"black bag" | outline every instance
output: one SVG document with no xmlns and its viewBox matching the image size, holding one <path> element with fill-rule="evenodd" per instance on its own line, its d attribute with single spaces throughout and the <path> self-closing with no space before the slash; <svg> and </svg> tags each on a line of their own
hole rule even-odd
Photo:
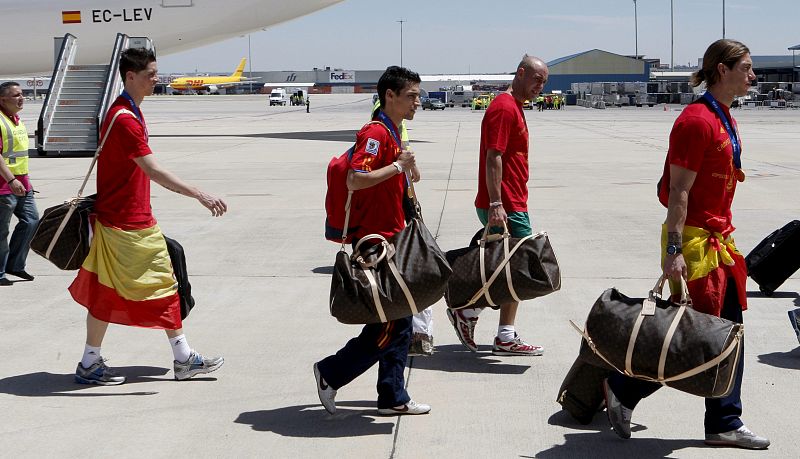
<svg viewBox="0 0 800 459">
<path fill-rule="evenodd" d="M 800 225 L 800 221 L 794 220 L 769 235 L 750 252 L 745 259 L 750 277 L 759 284 L 760 289 L 765 295 L 769 296 L 800 268 Z"/>
<path fill-rule="evenodd" d="M 488 224 L 478 244 L 446 253 L 453 270 L 444 296 L 450 309 L 460 309 L 470 307 L 494 307 L 514 301 L 518 302 L 543 296 L 560 289 L 561 281 L 560 270 L 547 234 L 542 232 L 521 238 L 512 238 L 506 229 L 504 234 L 488 234 Z"/>
<path fill-rule="evenodd" d="M 708 398 L 716 398 L 728 396 L 733 388 L 744 336 L 744 325 L 693 310 L 684 283 L 681 305 L 661 299 L 661 293 L 665 281 L 663 276 L 647 298 L 629 298 L 613 288 L 605 291 L 596 302 L 589 313 L 584 332 L 571 323 L 585 337 L 579 354 L 583 361 L 618 371 L 634 378 L 661 383 L 685 392 Z"/>
<path fill-rule="evenodd" d="M 585 425 L 590 423 L 597 412 L 602 410 L 604 405 L 603 380 L 614 372 L 605 368 L 589 364 L 578 358 L 568 372 L 559 390 L 557 401 L 567 411 L 580 423 Z"/>
<path fill-rule="evenodd" d="M 375 234 L 362 237 L 349 257 L 343 246 L 336 257 L 330 292 L 330 312 L 338 321 L 348 324 L 365 324 L 385 322 L 410 316 L 419 312 L 438 301 L 442 297 L 452 270 L 431 234 L 420 220 L 413 218 L 403 230 L 387 239 Z M 380 241 L 368 249 L 362 248 L 371 241 Z"/>
<path fill-rule="evenodd" d="M 89 252 L 91 239 L 89 216 L 93 211 L 96 195 L 86 196 L 46 209 L 42 215 L 30 243 L 31 250 L 47 259 L 60 269 L 65 270 L 75 270 L 79 269 Z"/>
<path fill-rule="evenodd" d="M 164 236 L 175 276 L 178 284 L 178 294 L 180 299 L 181 311 L 181 318 L 185 320 L 196 303 L 191 293 L 191 285 L 188 279 L 188 273 L 186 265 L 185 253 L 181 244 L 171 238 Z"/>
</svg>

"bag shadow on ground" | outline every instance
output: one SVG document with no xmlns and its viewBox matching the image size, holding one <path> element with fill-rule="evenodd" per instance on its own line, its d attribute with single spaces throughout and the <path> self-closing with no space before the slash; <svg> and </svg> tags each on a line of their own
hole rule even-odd
<svg viewBox="0 0 800 459">
<path fill-rule="evenodd" d="M 241 413 L 234 422 L 241 424 L 249 424 L 253 430 L 261 432 L 270 432 L 289 437 L 324 438 L 340 438 L 375 435 L 392 435 L 397 417 L 384 417 L 378 416 L 375 401 L 337 401 L 337 409 L 334 415 L 328 414 L 320 404 L 291 406 L 269 410 L 264 410 Z M 384 419 L 388 422 L 379 422 Z"/>
<path fill-rule="evenodd" d="M 501 358 L 491 354 L 491 346 L 479 346 L 479 350 L 476 354 L 468 350 L 463 345 L 443 345 L 435 346 L 435 354 L 431 356 L 417 357 L 412 357 L 408 365 L 411 368 L 458 373 L 493 374 L 502 374 L 519 375 L 525 373 L 532 365 L 508 364 L 506 359 L 512 359 L 521 360 L 533 359 L 537 357 L 513 357 Z"/>
<path fill-rule="evenodd" d="M 597 459 L 610 458 L 608 459 L 649 457 L 679 457 L 680 453 L 675 453 L 686 448 L 713 448 L 705 445 L 701 439 L 684 439 L 632 438 L 627 440 L 623 440 L 616 436 L 611 430 L 599 432 L 568 433 L 564 435 L 564 443 L 533 454 L 529 453 L 520 453 L 519 458 L 556 459 L 590 458 Z"/>
<path fill-rule="evenodd" d="M 26 374 L 8 377 L 0 380 L 0 393 L 26 397 L 57 397 L 61 396 L 74 397 L 114 396 L 135 395 L 154 395 L 158 393 L 153 391 L 139 392 L 114 392 L 112 387 L 79 384 L 74 382 L 74 373 L 66 374 L 56 374 L 44 372 Z M 166 379 L 158 377 L 166 374 L 170 371 L 165 368 L 145 366 L 133 366 L 129 367 L 114 367 L 120 374 L 126 376 L 127 382 L 120 387 L 126 387 L 132 384 L 156 381 L 162 381 Z M 102 392 L 91 391 L 99 388 Z"/>
<path fill-rule="evenodd" d="M 773 367 L 796 370 L 800 370 L 800 347 L 798 347 L 793 350 L 788 352 L 777 352 L 759 355 L 758 358 L 759 362 Z"/>
<path fill-rule="evenodd" d="M 604 432 L 608 432 L 615 436 L 612 431 L 605 410 L 598 411 L 589 424 L 582 424 L 572 417 L 568 411 L 561 409 L 548 418 L 548 424 L 578 430 Z M 647 430 L 646 426 L 632 422 L 631 425 L 631 432 L 637 432 Z"/>
<path fill-rule="evenodd" d="M 311 270 L 312 273 L 317 274 L 332 275 L 334 271 L 334 266 L 330 265 L 331 266 L 324 266 L 316 267 Z"/>
</svg>

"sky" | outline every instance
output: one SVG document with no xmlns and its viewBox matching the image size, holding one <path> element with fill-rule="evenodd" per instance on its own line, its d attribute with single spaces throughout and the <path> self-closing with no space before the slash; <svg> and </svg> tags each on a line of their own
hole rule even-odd
<svg viewBox="0 0 800 459">
<path fill-rule="evenodd" d="M 723 36 L 723 0 L 672 0 L 674 33 L 670 32 L 670 0 L 637 0 L 635 21 L 633 0 L 498 0 L 494 1 L 406 0 L 395 2 L 384 0 L 346 0 L 328 8 L 249 35 L 252 71 L 308 70 L 327 67 L 351 70 L 373 70 L 401 64 L 401 20 L 407 21 L 402 24 L 402 65 L 423 74 L 460 73 L 502 73 L 512 71 L 524 53 L 535 55 L 547 61 L 596 48 L 619 54 L 634 55 L 636 48 L 635 24 L 638 24 L 638 52 L 648 58 L 660 58 L 663 64 L 695 65 L 710 43 Z M 798 12 L 797 0 L 725 0 L 725 37 L 744 42 L 754 55 L 792 55 L 786 48 L 800 43 L 796 20 Z M 241 57 L 248 57 L 248 39 L 247 35 L 172 55 L 158 56 L 161 73 L 208 72 L 231 73 Z M 675 43 L 671 49 L 671 34 Z"/>
</svg>

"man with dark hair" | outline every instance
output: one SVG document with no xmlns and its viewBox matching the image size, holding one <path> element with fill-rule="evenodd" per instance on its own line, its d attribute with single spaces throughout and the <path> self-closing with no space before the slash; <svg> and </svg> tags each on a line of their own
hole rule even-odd
<svg viewBox="0 0 800 459">
<path fill-rule="evenodd" d="M 0 227 L 0 286 L 9 286 L 13 284 L 5 275 L 9 274 L 30 281 L 35 277 L 24 271 L 30 242 L 38 223 L 39 217 L 34 200 L 32 187 L 28 174 L 28 151 L 29 147 L 28 134 L 25 126 L 18 115 L 24 104 L 23 94 L 19 84 L 15 82 L 6 82 L 0 85 L 0 143 L 3 159 L 0 163 Z M 16 216 L 18 220 L 9 243 L 8 237 L 12 215 Z"/>
<path fill-rule="evenodd" d="M 741 159 L 742 148 L 737 125 L 729 110 L 735 97 L 745 95 L 755 77 L 749 49 L 737 40 L 721 39 L 711 44 L 704 55 L 702 68 L 692 78 L 693 87 L 706 81 L 707 87 L 702 98 L 686 107 L 676 120 L 670 134 L 669 147 L 658 191 L 659 202 L 668 209 L 661 236 L 661 256 L 664 275 L 671 279 L 670 287 L 673 294 L 680 292 L 685 281 L 695 310 L 741 323 L 747 303 L 746 284 L 747 271 L 745 261 L 734 244 L 731 207 L 737 183 L 745 180 Z M 727 397 L 705 400 L 705 444 L 717 446 L 731 446 L 752 449 L 766 449 L 771 442 L 747 429 L 740 418 L 742 413 L 741 392 L 744 364 L 744 352 L 742 348 L 733 389 Z M 604 382 L 608 418 L 614 431 L 622 438 L 629 438 L 632 411 L 640 401 L 660 388 L 661 384 L 638 380 L 616 373 Z"/>
<path fill-rule="evenodd" d="M 376 114 L 375 121 L 366 125 L 358 132 L 347 178 L 347 187 L 355 192 L 353 198 L 361 203 L 363 215 L 354 236 L 353 245 L 359 239 L 370 234 L 379 234 L 387 238 L 401 231 L 406 226 L 402 200 L 407 186 L 405 172 L 416 166 L 413 153 L 402 150 L 398 127 L 403 119 L 413 119 L 416 109 L 420 106 L 419 95 L 420 78 L 416 73 L 400 67 L 393 66 L 386 69 L 377 84 L 382 109 Z M 323 406 L 331 414 L 336 412 L 335 397 L 339 389 L 378 363 L 378 414 L 386 415 L 425 414 L 432 408 L 428 405 L 414 402 L 406 391 L 404 383 L 404 370 L 409 348 L 412 326 L 412 317 L 407 317 L 383 323 L 364 325 L 360 335 L 352 339 L 334 355 L 329 356 L 313 365 L 318 395 Z"/>
<path fill-rule="evenodd" d="M 223 357 L 205 358 L 190 347 L 183 333 L 177 285 L 165 240 L 153 215 L 150 203 L 150 179 L 176 193 L 195 198 L 215 216 L 221 216 L 228 209 L 223 201 L 187 184 L 157 163 L 148 144 L 148 133 L 145 120 L 139 108 L 145 96 L 151 95 L 159 79 L 155 57 L 150 50 L 130 49 L 123 52 L 120 59 L 120 67 L 124 80 L 124 91 L 109 109 L 100 132 L 107 138 L 97 164 L 97 193 L 91 250 L 69 290 L 76 302 L 87 308 L 87 337 L 83 357 L 76 367 L 75 382 L 83 384 L 116 385 L 125 383 L 125 378 L 106 366 L 100 350 L 109 322 L 126 325 L 165 330 L 173 351 L 175 380 L 182 380 L 217 370 L 224 362 Z"/>
<path fill-rule="evenodd" d="M 486 111 L 482 121 L 477 195 L 475 205 L 478 216 L 482 224 L 491 226 L 493 232 L 502 232 L 506 225 L 512 237 L 519 238 L 533 234 L 528 213 L 529 135 L 522 105 L 525 100 L 532 100 L 539 94 L 547 81 L 549 74 L 548 66 L 540 59 L 526 54 L 517 67 L 515 76 L 509 89 L 495 98 Z M 515 320 L 519 302 L 500 304 L 500 316 L 498 330 L 493 346 L 493 354 L 507 356 L 538 356 L 543 354 L 544 347 L 525 343 L 515 331 Z M 462 344 L 474 353 L 479 349 L 474 340 L 474 329 L 482 308 L 467 308 L 446 311 Z"/>
</svg>

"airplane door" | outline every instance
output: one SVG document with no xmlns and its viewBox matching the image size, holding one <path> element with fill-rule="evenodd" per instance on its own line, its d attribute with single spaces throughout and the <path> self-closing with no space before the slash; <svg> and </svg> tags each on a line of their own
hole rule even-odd
<svg viewBox="0 0 800 459">
<path fill-rule="evenodd" d="M 162 0 L 161 5 L 163 7 L 193 7 L 193 0 Z"/>
</svg>

